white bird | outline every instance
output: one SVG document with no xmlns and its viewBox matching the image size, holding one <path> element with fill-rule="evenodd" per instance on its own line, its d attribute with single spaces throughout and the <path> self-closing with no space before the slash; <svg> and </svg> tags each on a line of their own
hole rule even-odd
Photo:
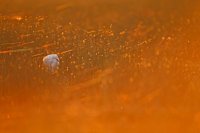
<svg viewBox="0 0 200 133">
<path fill-rule="evenodd" d="M 60 61 L 58 55 L 56 54 L 52 54 L 45 56 L 43 59 L 43 63 L 46 69 L 52 73 L 58 72 L 57 71 L 59 68 Z"/>
</svg>

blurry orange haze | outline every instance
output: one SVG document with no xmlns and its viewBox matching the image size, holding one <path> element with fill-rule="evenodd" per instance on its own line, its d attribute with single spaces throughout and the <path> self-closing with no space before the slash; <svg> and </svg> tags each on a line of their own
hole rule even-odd
<svg viewBox="0 0 200 133">
<path fill-rule="evenodd" d="M 7 0 L 0 0 L 0 133 L 124 133 L 200 133 L 200 27 L 200 5 L 198 1 L 182 0 L 114 0 L 108 1 L 102 0 Z M 53 75 L 45 71 L 42 65 L 42 59 L 46 54 L 57 53 L 61 59 L 59 72 Z"/>
</svg>

